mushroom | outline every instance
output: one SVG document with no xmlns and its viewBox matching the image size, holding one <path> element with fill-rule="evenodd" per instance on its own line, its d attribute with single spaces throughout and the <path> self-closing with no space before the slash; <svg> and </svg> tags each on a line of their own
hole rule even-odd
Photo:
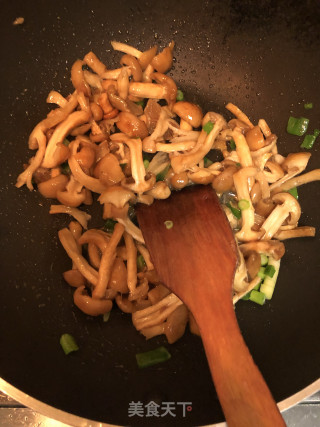
<svg viewBox="0 0 320 427">
<path fill-rule="evenodd" d="M 196 128 L 200 126 L 202 121 L 203 115 L 201 109 L 196 105 L 192 103 L 183 101 L 179 101 L 174 104 L 173 108 L 173 112 L 177 114 L 180 118 L 181 119 L 189 124 L 193 127 Z"/>
<path fill-rule="evenodd" d="M 141 53 L 138 58 L 139 63 L 143 71 L 144 70 L 145 70 L 151 62 L 157 52 L 157 47 L 156 45 L 151 48 Z"/>
<path fill-rule="evenodd" d="M 254 241 L 246 243 L 239 245 L 239 249 L 243 254 L 246 258 L 253 251 L 258 252 L 256 253 L 270 255 L 276 260 L 279 260 L 283 256 L 285 252 L 285 248 L 283 243 L 279 241 L 275 240 L 271 240 L 267 241 Z"/>
<path fill-rule="evenodd" d="M 270 240 L 275 234 L 279 229 L 286 219 L 288 225 L 295 225 L 297 224 L 301 214 L 301 210 L 300 206 L 298 202 L 291 194 L 287 193 L 278 193 L 271 197 L 274 202 L 278 203 L 264 222 L 261 227 L 261 230 L 264 231 L 263 240 Z"/>
<path fill-rule="evenodd" d="M 278 164 L 271 161 L 267 161 L 264 167 L 270 171 L 264 170 L 263 173 L 267 179 L 268 183 L 273 183 L 277 181 L 283 177 L 284 176 L 284 172 L 281 166 Z"/>
<path fill-rule="evenodd" d="M 91 90 L 88 84 L 85 80 L 83 71 L 82 67 L 85 63 L 81 60 L 76 60 L 72 66 L 71 71 L 71 79 L 73 86 L 74 86 L 78 93 L 83 92 L 86 96 L 90 96 L 91 94 Z"/>
<path fill-rule="evenodd" d="M 254 224 L 254 209 L 251 200 L 249 190 L 249 179 L 255 176 L 257 172 L 257 169 L 253 167 L 245 167 L 234 173 L 233 177 L 234 185 L 236 189 L 238 200 L 245 200 L 249 202 L 249 208 L 242 210 L 242 225 L 241 230 L 236 233 L 236 237 L 241 241 L 247 241 L 258 240 L 261 236 L 262 232 L 253 231 L 252 228 Z"/>
<path fill-rule="evenodd" d="M 185 187 L 189 182 L 188 174 L 186 172 L 182 172 L 178 174 L 173 174 L 171 178 L 170 179 L 170 183 L 173 188 L 177 189 L 181 189 Z"/>
<path fill-rule="evenodd" d="M 243 254 L 238 250 L 238 266 L 237 266 L 234 278 L 233 287 L 234 291 L 238 292 L 242 292 L 243 291 L 248 287 L 247 276 L 247 270 L 246 265 Z"/>
<path fill-rule="evenodd" d="M 238 107 L 231 103 L 229 103 L 226 105 L 226 109 L 227 109 L 232 113 L 241 121 L 245 123 L 249 128 L 253 128 L 254 126 L 247 116 L 241 111 Z"/>
<path fill-rule="evenodd" d="M 131 55 L 139 59 L 143 53 L 137 49 L 127 44 L 115 41 L 111 41 L 111 44 L 114 50 L 115 50 Z"/>
<path fill-rule="evenodd" d="M 130 68 L 133 79 L 136 82 L 140 82 L 142 79 L 142 71 L 141 66 L 139 62 L 135 57 L 131 55 L 125 54 L 121 59 L 120 61 L 121 65 L 125 65 L 129 68 Z"/>
<path fill-rule="evenodd" d="M 280 179 L 274 183 L 270 187 L 270 191 L 273 192 L 277 188 L 281 186 L 285 182 L 297 175 L 301 173 L 306 167 L 310 158 L 311 153 L 305 152 L 301 152 L 297 153 L 292 153 L 288 155 L 281 165 L 282 169 L 287 173 Z"/>
<path fill-rule="evenodd" d="M 46 102 L 48 103 L 52 103 L 56 104 L 60 107 L 64 107 L 66 106 L 68 102 L 66 98 L 64 98 L 61 94 L 56 91 L 50 91 L 50 92 L 47 97 Z"/>
<path fill-rule="evenodd" d="M 117 223 L 114 228 L 113 232 L 106 248 L 103 252 L 102 255 L 99 269 L 98 278 L 92 293 L 92 299 L 101 299 L 105 297 L 108 284 L 111 274 L 113 263 L 116 257 L 116 249 L 121 239 L 124 232 L 124 225 Z"/>
<path fill-rule="evenodd" d="M 169 197 L 170 197 L 171 193 L 170 189 L 167 184 L 163 181 L 158 181 L 160 182 L 156 182 L 153 188 L 146 193 L 154 198 L 157 199 L 165 199 Z"/>
<path fill-rule="evenodd" d="M 76 289 L 73 297 L 75 305 L 82 311 L 87 315 L 96 316 L 104 314 L 111 311 L 113 305 L 111 299 L 95 299 L 89 296 L 87 290 L 85 286 L 81 286 Z"/>
<path fill-rule="evenodd" d="M 106 67 L 91 50 L 90 52 L 86 54 L 84 58 L 84 62 L 97 74 L 101 77 L 106 70 Z"/>
<path fill-rule="evenodd" d="M 295 187 L 311 182 L 315 181 L 320 180 L 320 169 L 316 169 L 314 170 L 304 174 L 297 177 L 295 177 L 287 181 L 279 187 L 273 190 L 274 193 L 279 192 L 290 190 L 291 188 Z"/>
<path fill-rule="evenodd" d="M 68 255 L 72 260 L 76 267 L 82 275 L 91 283 L 96 285 L 98 277 L 98 272 L 93 268 L 89 265 L 85 258 L 81 255 L 80 250 L 70 230 L 64 228 L 58 232 L 59 239 L 61 243 Z"/>
<path fill-rule="evenodd" d="M 124 66 L 117 80 L 117 88 L 119 96 L 121 99 L 126 100 L 128 96 L 129 86 L 129 78 L 127 70 Z"/>
<path fill-rule="evenodd" d="M 238 169 L 235 165 L 231 165 L 227 167 L 222 171 L 222 172 L 215 176 L 212 182 L 212 186 L 217 193 L 221 193 L 229 191 L 234 187 L 233 176 L 238 170 Z"/>
<path fill-rule="evenodd" d="M 145 244 L 145 242 L 143 238 L 141 230 L 127 217 L 125 219 L 117 217 L 116 220 L 125 227 L 126 232 L 132 236 L 135 240 L 141 243 Z"/>
<path fill-rule="evenodd" d="M 58 144 L 62 143 L 70 131 L 72 129 L 86 122 L 90 119 L 90 114 L 84 111 L 76 111 L 68 116 L 63 122 L 58 125 L 50 139 L 47 146 L 42 164 L 43 167 L 48 168 L 52 168 L 63 162 L 59 156 L 58 150 Z M 66 149 L 69 147 L 62 146 Z"/>
<path fill-rule="evenodd" d="M 175 173 L 179 173 L 188 170 L 192 167 L 198 164 L 203 158 L 210 150 L 217 136 L 221 130 L 225 122 L 223 118 L 219 114 L 215 113 L 207 113 L 203 120 L 203 125 L 209 121 L 214 121 L 214 127 L 208 135 L 203 129 L 201 132 L 196 145 L 189 153 L 181 154 L 171 158 L 171 165 Z"/>
<path fill-rule="evenodd" d="M 117 292 L 124 294 L 128 293 L 129 289 L 127 283 L 127 269 L 123 261 L 120 257 L 116 257 L 114 262 L 112 268 L 109 281 L 108 284 L 108 288 L 113 289 Z"/>
<path fill-rule="evenodd" d="M 251 151 L 255 151 L 260 149 L 264 147 L 266 143 L 263 135 L 261 131 L 259 126 L 253 126 L 255 127 L 249 129 L 245 134 L 246 141 Z"/>
<path fill-rule="evenodd" d="M 284 230 L 279 230 L 274 236 L 276 239 L 283 240 L 300 237 L 314 237 L 315 235 L 316 229 L 313 227 L 307 226 L 303 226 L 301 227 L 297 227 L 292 229 Z"/>
<path fill-rule="evenodd" d="M 87 224 L 90 219 L 91 219 L 91 215 L 90 215 L 85 212 L 73 207 L 62 205 L 51 205 L 50 208 L 49 213 L 52 214 L 56 214 L 61 213 L 68 214 L 72 216 L 81 224 L 83 228 L 87 229 Z"/>
<path fill-rule="evenodd" d="M 239 158 L 239 162 L 240 162 L 242 167 L 245 167 L 252 166 L 253 163 L 249 147 L 245 137 L 239 128 L 235 128 L 232 133 L 232 136 L 235 142 L 236 146 L 236 151 Z"/>
<path fill-rule="evenodd" d="M 94 178 L 84 173 L 80 165 L 77 161 L 74 155 L 75 155 L 80 144 L 80 140 L 74 140 L 70 145 L 71 152 L 71 156 L 68 160 L 68 164 L 75 179 L 79 182 L 85 187 L 90 190 L 97 193 L 101 193 L 105 190 L 106 186 L 99 181 L 99 179 Z"/>
<path fill-rule="evenodd" d="M 167 318 L 165 325 L 164 332 L 167 338 L 169 345 L 175 342 L 182 337 L 185 331 L 188 320 L 188 310 L 186 306 L 182 304 L 173 311 Z"/>
<path fill-rule="evenodd" d="M 71 175 L 70 180 L 66 186 L 66 188 L 57 191 L 56 196 L 57 200 L 62 204 L 71 207 L 77 207 L 81 205 L 84 201 L 86 197 L 86 192 L 82 185 L 74 179 L 73 175 Z"/>
<path fill-rule="evenodd" d="M 63 273 L 63 277 L 64 279 L 70 286 L 75 287 L 85 286 L 86 284 L 86 280 L 80 272 L 76 269 L 73 269 L 66 271 Z"/>
<path fill-rule="evenodd" d="M 166 73 L 172 66 L 173 58 L 173 54 L 174 42 L 172 41 L 169 45 L 168 47 L 164 48 L 162 52 L 161 52 L 152 59 L 151 64 L 158 72 L 162 73 Z"/>
<path fill-rule="evenodd" d="M 164 74 L 158 72 L 154 72 L 156 73 L 153 73 L 152 78 L 158 83 L 162 85 L 165 89 L 165 96 L 164 98 L 167 102 L 170 109 L 172 109 L 173 106 L 176 101 L 177 93 L 177 88 L 176 84 L 172 78 Z"/>
<path fill-rule="evenodd" d="M 125 144 L 129 146 L 130 152 L 131 168 L 132 178 L 126 178 L 121 182 L 122 186 L 123 186 L 133 191 L 138 193 L 142 193 L 151 189 L 155 183 L 156 177 L 150 173 L 146 174 L 145 168 L 143 163 L 142 150 L 142 143 L 140 138 L 135 139 L 129 139 L 125 141 Z"/>
<path fill-rule="evenodd" d="M 42 195 L 43 196 L 47 198 L 56 198 L 57 196 L 57 192 L 65 189 L 66 186 L 68 182 L 68 178 L 67 176 L 63 174 L 59 174 L 59 175 L 38 184 L 38 189 L 39 191 Z"/>
<path fill-rule="evenodd" d="M 94 177 L 98 178 L 103 184 L 108 185 L 113 185 L 117 184 L 122 181 L 125 177 L 118 160 L 116 156 L 112 153 L 108 153 L 103 157 L 102 157 L 96 165 L 93 172 Z"/>
<path fill-rule="evenodd" d="M 98 199 L 98 200 L 101 204 L 104 203 L 110 203 L 117 207 L 118 208 L 122 208 L 130 201 L 136 200 L 135 199 L 135 194 L 131 191 L 127 189 L 117 185 L 113 185 L 115 186 L 106 187 L 108 188 L 102 192 Z"/>
<path fill-rule="evenodd" d="M 148 136 L 148 130 L 146 124 L 141 120 L 133 114 L 129 112 L 121 112 L 118 116 L 119 119 L 116 124 L 120 131 L 127 135 L 131 138 L 140 138 L 142 139 Z"/>
<path fill-rule="evenodd" d="M 165 321 L 170 314 L 178 307 L 183 304 L 181 300 L 174 294 L 170 292 L 170 294 L 157 303 L 143 310 L 139 310 L 132 314 L 132 319 L 133 323 L 137 330 L 139 330 L 160 324 Z"/>
<path fill-rule="evenodd" d="M 165 99 L 167 96 L 167 88 L 164 86 L 160 84 L 140 82 L 130 82 L 129 87 L 129 94 L 132 95 L 136 96 L 140 98 Z"/>
</svg>

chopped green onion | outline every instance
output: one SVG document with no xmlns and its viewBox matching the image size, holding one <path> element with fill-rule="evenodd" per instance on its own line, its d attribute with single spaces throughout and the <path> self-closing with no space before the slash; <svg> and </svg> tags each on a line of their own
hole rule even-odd
<svg viewBox="0 0 320 427">
<path fill-rule="evenodd" d="M 260 267 L 259 272 L 258 270 L 257 276 L 262 279 L 266 278 L 265 277 L 265 267 Z"/>
<path fill-rule="evenodd" d="M 305 103 L 304 106 L 305 109 L 308 110 L 312 109 L 313 107 L 313 103 Z"/>
<path fill-rule="evenodd" d="M 60 338 L 60 344 L 65 354 L 67 355 L 72 352 L 80 350 L 73 336 L 67 333 L 65 334 L 63 334 Z"/>
<path fill-rule="evenodd" d="M 143 256 L 140 254 L 137 258 L 137 267 L 139 271 L 143 271 L 146 266 L 146 263 Z"/>
<path fill-rule="evenodd" d="M 314 143 L 316 139 L 317 138 L 313 135 L 306 135 L 301 145 L 300 146 L 301 148 L 310 149 L 312 148 Z"/>
<path fill-rule="evenodd" d="M 310 134 L 305 136 L 303 142 L 300 147 L 303 148 L 310 149 L 312 148 L 314 143 L 316 139 L 319 135 L 320 134 L 320 130 L 319 129 L 315 129 L 313 135 Z"/>
<path fill-rule="evenodd" d="M 247 293 L 240 299 L 245 300 L 249 300 L 250 299 L 250 295 L 251 291 Z"/>
<path fill-rule="evenodd" d="M 234 216 L 238 219 L 242 218 L 241 217 L 241 211 L 239 209 L 235 208 L 228 202 L 227 204 L 226 202 L 226 205 L 230 210 Z"/>
<path fill-rule="evenodd" d="M 125 167 L 126 169 L 127 163 L 120 163 L 120 168 L 121 166 L 122 171 L 124 171 Z"/>
<path fill-rule="evenodd" d="M 241 167 L 241 165 L 238 161 L 236 164 L 237 167 Z"/>
<path fill-rule="evenodd" d="M 276 271 L 275 267 L 272 265 L 267 265 L 265 269 L 265 275 L 268 276 L 272 278 L 274 275 Z"/>
<path fill-rule="evenodd" d="M 110 317 L 111 311 L 108 312 L 103 314 L 103 322 L 108 322 L 108 321 Z"/>
<path fill-rule="evenodd" d="M 255 285 L 253 289 L 258 291 L 260 288 L 260 286 L 262 281 L 263 280 L 259 281 L 259 282 L 256 286 Z"/>
<path fill-rule="evenodd" d="M 176 101 L 183 101 L 184 99 L 184 93 L 179 89 L 177 90 Z"/>
<path fill-rule="evenodd" d="M 213 164 L 213 162 L 209 159 L 206 157 L 204 157 L 204 167 L 206 168 Z"/>
<path fill-rule="evenodd" d="M 232 151 L 236 150 L 236 145 L 234 140 L 232 139 L 231 138 L 229 145 L 231 151 Z"/>
<path fill-rule="evenodd" d="M 144 100 L 140 100 L 136 102 L 135 103 L 143 108 L 144 108 L 145 104 L 145 101 Z"/>
<path fill-rule="evenodd" d="M 274 277 L 266 276 L 260 288 L 260 292 L 263 292 L 269 301 L 272 297 L 276 283 L 279 272 L 280 264 L 280 260 L 276 260 L 272 257 L 270 255 L 269 260 L 269 266 L 273 266 L 275 268 L 275 272 L 273 276 Z"/>
<path fill-rule="evenodd" d="M 300 118 L 296 118 L 291 116 L 288 121 L 287 127 L 287 131 L 288 133 L 293 135 L 300 136 L 304 135 L 307 130 L 309 122 L 309 119 L 301 117 Z"/>
<path fill-rule="evenodd" d="M 69 166 L 68 162 L 65 162 L 60 165 L 62 174 L 66 175 L 70 175 L 71 174 L 71 170 Z"/>
<path fill-rule="evenodd" d="M 151 366 L 169 360 L 171 357 L 171 355 L 165 347 L 162 346 L 158 348 L 157 349 L 142 353 L 140 353 L 136 354 L 136 360 L 139 368 L 143 368 Z"/>
<path fill-rule="evenodd" d="M 146 170 L 148 168 L 150 163 L 149 160 L 145 159 L 144 161 L 143 159 L 143 163 Z"/>
<path fill-rule="evenodd" d="M 70 142 L 67 138 L 65 138 L 62 143 L 66 146 L 69 146 Z"/>
<path fill-rule="evenodd" d="M 261 292 L 256 290 L 252 290 L 250 294 L 250 298 L 249 299 L 254 302 L 260 305 L 263 305 L 265 302 L 266 297 L 264 293 Z"/>
<path fill-rule="evenodd" d="M 165 226 L 168 230 L 172 228 L 173 226 L 173 221 L 169 220 L 166 220 L 165 222 L 164 220 L 164 224 Z"/>
<path fill-rule="evenodd" d="M 214 126 L 214 123 L 210 121 L 209 121 L 203 126 L 203 130 L 208 134 L 211 132 Z"/>
<path fill-rule="evenodd" d="M 260 254 L 261 260 L 261 266 L 263 266 L 267 265 L 269 260 L 268 256 L 264 254 Z"/>
<path fill-rule="evenodd" d="M 113 233 L 115 225 L 118 222 L 110 218 L 108 219 L 107 219 L 103 227 L 105 231 L 109 233 Z"/>
<path fill-rule="evenodd" d="M 297 187 L 295 187 L 291 188 L 289 191 L 288 189 L 288 193 L 289 193 L 298 200 L 298 194 Z"/>
<path fill-rule="evenodd" d="M 156 179 L 157 183 L 159 181 L 163 181 L 165 178 L 170 168 L 170 164 L 168 165 L 160 172 L 156 175 Z"/>
<path fill-rule="evenodd" d="M 250 208 L 250 203 L 249 201 L 245 199 L 241 199 L 238 203 L 238 206 L 241 211 L 244 210 L 246 210 Z"/>
</svg>

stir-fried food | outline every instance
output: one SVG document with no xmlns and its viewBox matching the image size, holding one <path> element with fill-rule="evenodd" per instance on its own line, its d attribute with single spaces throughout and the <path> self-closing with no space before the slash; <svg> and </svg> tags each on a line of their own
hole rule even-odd
<svg viewBox="0 0 320 427">
<path fill-rule="evenodd" d="M 92 52 L 73 63 L 70 76 L 75 91 L 66 97 L 55 91 L 49 93 L 47 102 L 57 105 L 34 129 L 29 138 L 29 148 L 37 151 L 17 179 L 17 188 L 25 185 L 32 191 L 35 184 L 42 196 L 55 200 L 50 209 L 51 214 L 64 213 L 72 216 L 74 220 L 58 233 L 61 244 L 72 261 L 71 269 L 63 273 L 64 280 L 74 288 L 74 305 L 90 316 L 107 315 L 115 304 L 126 313 L 131 313 L 134 325 L 147 339 L 164 333 L 171 344 L 183 335 L 188 321 L 192 332 L 199 332 L 194 319 L 180 299 L 166 288 L 159 280 L 135 217 L 134 206 L 138 203 L 152 204 L 155 199 L 164 199 L 170 197 L 171 192 L 193 184 L 211 185 L 218 194 L 238 243 L 239 261 L 233 287 L 235 304 L 241 297 L 261 304 L 272 296 L 282 257 L 286 251 L 282 240 L 297 237 L 314 236 L 315 228 L 308 226 L 298 226 L 301 209 L 294 192 L 295 187 L 320 178 L 320 169 L 300 175 L 306 169 L 310 156 L 308 152 L 293 153 L 284 157 L 277 151 L 277 136 L 273 134 L 265 120 L 261 119 L 255 124 L 236 106 L 230 103 L 225 106 L 233 116 L 229 121 L 216 112 L 203 113 L 200 107 L 183 99 L 183 95 L 172 78 L 165 74 L 172 66 L 174 42 L 158 53 L 157 46 L 143 52 L 123 43 L 112 42 L 113 49 L 123 53 L 119 68 L 110 69 Z M 92 205 L 95 196 L 102 207 L 101 214 L 106 224 L 100 229 L 87 229 L 91 216 L 80 208 Z M 212 152 L 220 152 L 220 159 L 213 162 Z M 168 219 L 166 227 L 175 225 Z"/>
</svg>

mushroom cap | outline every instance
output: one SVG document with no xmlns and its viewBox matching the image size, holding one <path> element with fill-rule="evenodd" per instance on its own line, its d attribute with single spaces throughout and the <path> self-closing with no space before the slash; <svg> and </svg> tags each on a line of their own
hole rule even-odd
<svg viewBox="0 0 320 427">
<path fill-rule="evenodd" d="M 177 114 L 180 118 L 189 124 L 193 127 L 195 128 L 200 127 L 203 116 L 202 109 L 201 111 L 200 107 L 195 104 L 189 102 L 183 101 L 179 101 L 174 104 L 173 108 L 173 112 Z"/>
</svg>

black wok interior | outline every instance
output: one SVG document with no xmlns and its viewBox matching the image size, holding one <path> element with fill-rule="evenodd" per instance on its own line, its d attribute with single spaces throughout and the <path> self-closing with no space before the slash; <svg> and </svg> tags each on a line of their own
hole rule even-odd
<svg viewBox="0 0 320 427">
<path fill-rule="evenodd" d="M 142 50 L 157 44 L 163 47 L 172 39 L 176 42 L 174 66 L 171 73 L 188 100 L 198 101 L 205 111 L 212 110 L 225 114 L 224 106 L 229 100 L 243 109 L 254 122 L 263 117 L 279 137 L 279 151 L 284 154 L 298 151 L 302 139 L 286 134 L 286 125 L 289 115 L 309 117 L 311 130 L 320 127 L 320 7 L 317 1 L 183 1 L 92 1 L 58 0 L 53 2 L 17 0 L 13 2 L 1 2 L 0 42 L 1 46 L 1 121 L 0 242 L 1 258 L 0 325 L 0 376 L 14 386 L 50 405 L 86 418 L 123 425 L 150 425 L 150 418 L 127 417 L 130 401 L 191 402 L 192 410 L 182 417 L 182 411 L 177 409 L 177 417 L 151 418 L 152 425 L 203 425 L 224 420 L 211 379 L 200 339 L 188 333 L 178 342 L 169 346 L 162 337 L 147 341 L 131 326 L 131 317 L 114 309 L 107 324 L 100 318 L 89 318 L 73 306 L 71 291 L 60 275 L 71 265 L 57 239 L 57 231 L 70 222 L 67 216 L 50 216 L 48 212 L 51 202 L 25 188 L 18 190 L 14 185 L 23 164 L 31 155 L 27 147 L 28 134 L 50 109 L 44 102 L 49 91 L 55 89 L 66 95 L 71 92 L 70 69 L 73 62 L 91 50 L 110 68 L 117 66 L 121 55 L 111 51 L 110 40 L 127 42 Z M 262 307 L 241 300 L 237 305 L 236 312 L 243 335 L 276 400 L 281 401 L 319 378 L 320 342 L 318 338 L 319 312 L 319 264 L 320 242 L 318 232 L 316 237 L 286 242 L 286 251 L 274 297 Z M 298 190 L 303 211 L 300 225 L 314 225 L 319 229 L 320 220 L 319 207 L 320 186 L 316 181 Z M 136 368 L 135 353 L 155 348 L 164 344 L 172 354 L 171 361 L 143 370 Z M 67 332 L 75 336 L 81 349 L 66 358 L 59 344 L 60 335 Z M 320 167 L 319 141 L 316 141 L 308 169 Z M 90 226 L 102 226 L 100 205 L 88 210 L 95 214 Z M 15 26 L 11 23 L 21 15 L 25 20 L 23 25 Z M 304 110 L 304 102 L 314 102 L 314 109 Z"/>
</svg>

